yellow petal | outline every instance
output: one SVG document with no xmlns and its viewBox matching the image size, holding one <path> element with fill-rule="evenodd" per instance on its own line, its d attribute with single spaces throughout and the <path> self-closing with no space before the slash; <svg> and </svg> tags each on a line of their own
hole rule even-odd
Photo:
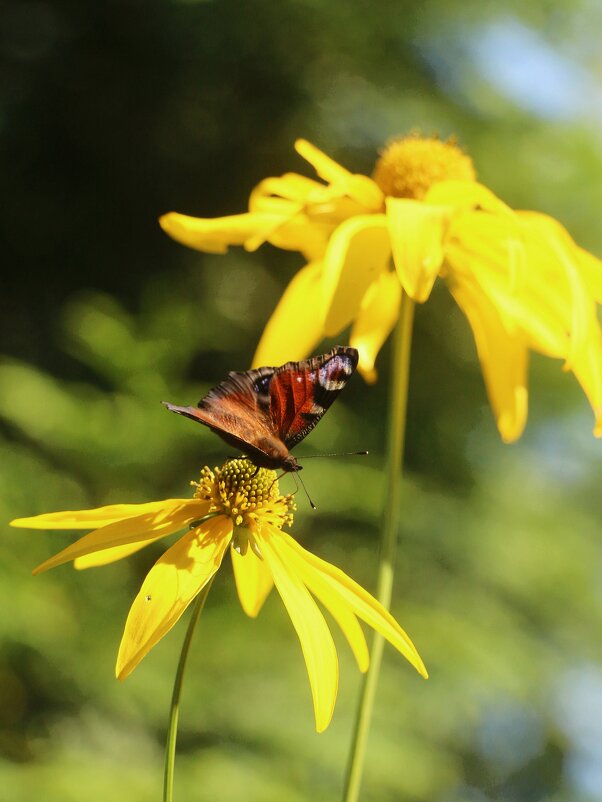
<svg viewBox="0 0 602 802">
<path fill-rule="evenodd" d="M 359 351 L 359 371 L 367 382 L 372 383 L 376 381 L 377 375 L 374 365 L 377 355 L 393 328 L 398 317 L 402 290 L 397 274 L 389 271 L 384 271 L 368 289 L 362 301 L 360 309 L 352 326 L 349 343 Z"/>
<path fill-rule="evenodd" d="M 130 673 L 157 642 L 172 628 L 195 597 L 219 568 L 232 534 L 232 520 L 225 516 L 217 516 L 205 522 L 198 528 L 188 532 L 164 553 L 147 575 L 128 615 L 117 659 L 116 674 L 119 679 L 123 679 Z"/>
<path fill-rule="evenodd" d="M 163 536 L 161 535 L 141 541 L 122 545 L 89 554 L 76 558 L 73 563 L 75 569 L 82 570 L 94 567 L 100 567 L 130 556 L 144 548 Z"/>
<path fill-rule="evenodd" d="M 602 338 L 597 323 L 595 329 L 591 334 L 586 344 L 572 361 L 571 368 L 585 393 L 592 407 L 595 417 L 595 425 L 593 433 L 597 437 L 602 437 Z"/>
<path fill-rule="evenodd" d="M 576 266 L 580 278 L 583 282 L 592 298 L 598 303 L 602 303 L 602 261 L 576 244 L 566 229 L 555 219 L 547 215 L 531 211 L 521 211 L 517 212 L 522 220 L 526 220 L 530 226 L 539 228 L 543 235 L 554 239 L 565 249 Z"/>
<path fill-rule="evenodd" d="M 325 333 L 329 336 L 335 336 L 354 319 L 360 307 L 361 302 L 368 288 L 386 268 L 390 259 L 391 249 L 385 215 L 362 215 L 347 220 L 337 227 L 331 238 L 324 260 L 321 303 L 323 311 Z"/>
<path fill-rule="evenodd" d="M 602 304 L 602 261 L 587 251 L 575 245 L 575 256 L 582 276 L 592 296 L 598 304 Z"/>
<path fill-rule="evenodd" d="M 318 304 L 320 280 L 322 268 L 320 263 L 313 263 L 305 266 L 294 276 L 284 293 L 265 328 L 253 359 L 253 366 L 279 365 L 291 360 L 299 360 L 310 354 L 323 337 L 322 321 Z"/>
<path fill-rule="evenodd" d="M 288 218 L 282 214 L 264 213 L 248 213 L 217 218 L 198 218 L 173 212 L 161 216 L 159 220 L 160 225 L 169 236 L 186 246 L 203 252 L 214 253 L 226 253 L 229 245 L 244 245 L 249 241 L 259 238 L 260 242 L 265 241 L 270 232 L 283 223 Z"/>
<path fill-rule="evenodd" d="M 261 534 L 257 533 L 256 537 L 259 548 L 271 571 L 276 586 L 299 638 L 309 678 L 312 693 L 317 731 L 322 732 L 330 723 L 334 709 L 338 686 L 338 661 L 334 642 L 327 624 L 321 612 L 292 565 L 282 558 L 278 547 L 278 543 L 282 533 L 278 529 L 273 537 L 267 536 L 265 526 Z"/>
<path fill-rule="evenodd" d="M 286 220 L 266 234 L 265 240 L 275 247 L 286 250 L 297 251 L 303 255 L 307 261 L 314 261 L 322 258 L 327 248 L 329 239 L 335 227 L 334 223 L 313 220 L 306 213 L 298 213 L 297 215 Z"/>
<path fill-rule="evenodd" d="M 271 201 L 281 199 L 302 206 L 320 196 L 324 189 L 324 185 L 314 180 L 295 173 L 288 173 L 278 177 L 269 177 L 261 181 L 252 191 L 249 200 L 249 211 L 254 212 L 272 211 L 276 207 L 272 206 Z"/>
<path fill-rule="evenodd" d="M 399 198 L 387 198 L 386 204 L 388 225 L 392 246 L 394 263 L 404 290 L 417 302 L 423 302 L 427 300 L 444 258 L 443 243 L 451 217 L 450 207 L 433 206 L 414 200 Z"/>
<path fill-rule="evenodd" d="M 424 202 L 430 204 L 438 206 L 449 206 L 464 209 L 476 208 L 495 213 L 512 217 L 516 213 L 486 187 L 474 181 L 447 180 L 433 184 L 424 198 Z"/>
<path fill-rule="evenodd" d="M 141 514 L 110 523 L 85 535 L 69 546 L 34 569 L 33 573 L 37 574 L 79 557 L 96 552 L 130 543 L 146 541 L 171 534 L 181 529 L 188 523 L 205 515 L 208 510 L 208 502 L 195 500 L 168 499 L 155 509 Z"/>
<path fill-rule="evenodd" d="M 313 166 L 319 176 L 328 183 L 340 186 L 347 195 L 369 211 L 377 211 L 381 209 L 384 199 L 383 193 L 375 182 L 366 176 L 352 173 L 332 159 L 306 140 L 300 139 L 295 142 L 295 149 L 301 156 Z"/>
<path fill-rule="evenodd" d="M 567 357 L 570 344 L 567 334 L 572 320 L 571 288 L 564 267 L 550 249 L 544 250 L 529 234 L 518 218 L 510 219 L 480 212 L 470 212 L 457 216 L 453 222 L 446 245 L 446 258 L 451 274 L 478 285 L 490 299 L 501 317 L 508 333 L 522 332 L 528 345 L 549 356 Z"/>
<path fill-rule="evenodd" d="M 253 618 L 257 616 L 274 584 L 271 572 L 265 561 L 259 558 L 250 546 L 244 554 L 231 547 L 231 555 L 235 580 L 239 599 L 244 612 L 249 616 Z"/>
<path fill-rule="evenodd" d="M 288 564 L 293 565 L 297 573 L 310 591 L 330 613 L 343 632 L 354 654 L 359 670 L 363 672 L 367 671 L 369 664 L 369 652 L 364 634 L 355 615 L 348 605 L 340 596 L 333 592 L 331 587 L 325 577 L 311 567 L 303 560 L 283 541 L 278 548 L 282 560 Z"/>
<path fill-rule="evenodd" d="M 297 153 L 308 162 L 312 165 L 318 175 L 325 181 L 329 183 L 333 183 L 344 182 L 351 174 L 349 171 L 305 139 L 300 138 L 296 140 L 294 146 Z"/>
<path fill-rule="evenodd" d="M 396 648 L 414 667 L 424 678 L 428 676 L 423 662 L 409 637 L 392 616 L 376 599 L 339 569 L 304 549 L 288 534 L 281 532 L 280 537 L 287 547 L 305 562 L 308 571 L 314 571 L 326 581 L 333 599 L 336 597 L 348 606 L 354 614 L 378 632 Z"/>
<path fill-rule="evenodd" d="M 528 353 L 524 340 L 520 335 L 512 335 L 507 332 L 495 307 L 485 294 L 476 285 L 465 282 L 455 282 L 450 288 L 453 296 L 468 319 L 472 329 L 490 402 L 500 434 L 504 442 L 514 442 L 522 433 L 526 422 L 528 406 L 527 373 Z"/>
<path fill-rule="evenodd" d="M 15 527 L 52 530 L 92 529 L 97 528 L 129 518 L 147 514 L 159 513 L 166 508 L 166 505 L 188 503 L 191 499 L 171 499 L 166 501 L 161 501 L 138 504 L 115 504 L 87 510 L 69 511 L 46 513 L 32 517 L 15 519 L 9 524 Z"/>
</svg>

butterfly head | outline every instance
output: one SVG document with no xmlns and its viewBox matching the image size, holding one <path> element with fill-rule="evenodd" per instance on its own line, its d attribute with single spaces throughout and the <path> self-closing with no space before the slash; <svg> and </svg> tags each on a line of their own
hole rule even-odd
<svg viewBox="0 0 602 802">
<path fill-rule="evenodd" d="M 303 467 L 292 454 L 289 453 L 282 461 L 280 466 L 284 471 L 289 472 L 296 472 L 301 471 Z"/>
</svg>

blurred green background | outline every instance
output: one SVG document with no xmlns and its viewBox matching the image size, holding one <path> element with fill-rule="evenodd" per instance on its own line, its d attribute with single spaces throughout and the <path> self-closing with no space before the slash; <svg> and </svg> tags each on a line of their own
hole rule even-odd
<svg viewBox="0 0 602 802">
<path fill-rule="evenodd" d="M 155 220 L 167 210 L 214 217 L 244 210 L 249 190 L 260 178 L 290 170 L 310 173 L 291 148 L 295 137 L 305 136 L 353 170 L 371 172 L 377 150 L 388 138 L 414 128 L 457 137 L 475 159 L 480 179 L 514 207 L 542 209 L 560 219 L 580 243 L 601 256 L 602 160 L 602 6 L 594 0 L 368 2 L 364 0 L 89 1 L 4 0 L 0 12 L 0 172 L 3 189 L 0 396 L 0 504 L 2 520 L 45 511 L 185 495 L 203 463 L 218 464 L 230 453 L 213 434 L 165 412 L 159 401 L 193 402 L 230 370 L 247 368 L 263 325 L 300 258 L 265 246 L 258 253 L 203 256 L 165 238 Z M 391 648 L 386 653 L 366 768 L 363 799 L 381 802 L 602 801 L 602 553 L 600 544 L 602 444 L 591 437 L 592 415 L 574 380 L 555 363 L 534 357 L 531 369 L 531 412 L 526 436 L 512 447 L 501 445 L 486 403 L 469 328 L 442 287 L 418 313 L 413 358 L 403 519 L 393 612 L 414 638 L 432 674 L 424 683 Z M 160 800 L 164 736 L 173 676 L 185 625 L 181 622 L 123 685 L 112 676 L 126 610 L 162 544 L 114 566 L 80 573 L 65 567 L 33 579 L 30 568 L 70 541 L 70 535 L 4 528 L 0 548 L 0 801 Z M 341 689 L 333 723 L 324 735 L 315 735 L 307 680 L 296 636 L 275 593 L 257 620 L 245 619 L 236 598 L 228 564 L 215 582 L 197 634 L 185 686 L 175 798 L 192 802 L 338 800 L 360 678 L 340 638 Z M 380 358 L 381 382 L 367 388 L 358 377 L 298 453 L 369 448 L 367 460 L 315 460 L 303 475 L 319 511 L 315 512 L 300 497 L 294 532 L 302 543 L 374 590 L 385 434 L 388 347 Z"/>
</svg>

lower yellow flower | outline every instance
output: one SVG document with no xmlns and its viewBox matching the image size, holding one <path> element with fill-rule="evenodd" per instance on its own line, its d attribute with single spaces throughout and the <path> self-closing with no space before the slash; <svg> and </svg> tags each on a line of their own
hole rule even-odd
<svg viewBox="0 0 602 802">
<path fill-rule="evenodd" d="M 255 618 L 275 583 L 301 643 L 312 692 L 317 732 L 324 731 L 332 718 L 338 686 L 338 658 L 331 633 L 315 599 L 327 609 L 343 632 L 363 673 L 369 665 L 369 654 L 360 619 L 380 633 L 426 678 L 426 669 L 412 641 L 387 610 L 360 586 L 339 569 L 305 550 L 281 528 L 292 525 L 293 497 L 280 495 L 275 472 L 264 469 L 257 470 L 247 459 L 233 459 L 213 471 L 204 467 L 192 499 L 172 499 L 144 504 L 113 505 L 90 510 L 51 513 L 12 521 L 12 526 L 41 529 L 94 529 L 35 569 L 34 574 L 73 560 L 76 568 L 100 566 L 127 556 L 158 539 L 188 527 L 188 531 L 161 556 L 148 574 L 130 610 L 118 654 L 116 672 L 118 679 L 124 679 L 171 628 L 217 571 L 229 548 L 238 595 L 245 613 Z"/>
</svg>

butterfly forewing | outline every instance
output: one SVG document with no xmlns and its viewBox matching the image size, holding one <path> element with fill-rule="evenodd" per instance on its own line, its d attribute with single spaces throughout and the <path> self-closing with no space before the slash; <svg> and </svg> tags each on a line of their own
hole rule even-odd
<svg viewBox="0 0 602 802">
<path fill-rule="evenodd" d="M 210 390 L 206 396 L 200 400 L 197 407 L 180 407 L 166 403 L 167 409 L 202 423 L 209 427 L 230 444 L 253 457 L 262 454 L 263 450 L 255 445 L 259 438 L 269 438 L 272 434 L 272 426 L 269 414 L 269 397 L 255 388 L 255 381 L 262 378 L 264 372 L 269 372 L 268 379 L 273 373 L 273 369 L 260 369 L 255 371 L 241 372 L 231 372 L 226 380 Z"/>
<path fill-rule="evenodd" d="M 358 354 L 354 348 L 337 347 L 327 354 L 297 363 L 288 363 L 277 369 L 270 383 L 270 411 L 273 425 L 280 438 L 289 449 L 305 438 L 316 425 L 343 388 L 357 366 Z"/>
</svg>

